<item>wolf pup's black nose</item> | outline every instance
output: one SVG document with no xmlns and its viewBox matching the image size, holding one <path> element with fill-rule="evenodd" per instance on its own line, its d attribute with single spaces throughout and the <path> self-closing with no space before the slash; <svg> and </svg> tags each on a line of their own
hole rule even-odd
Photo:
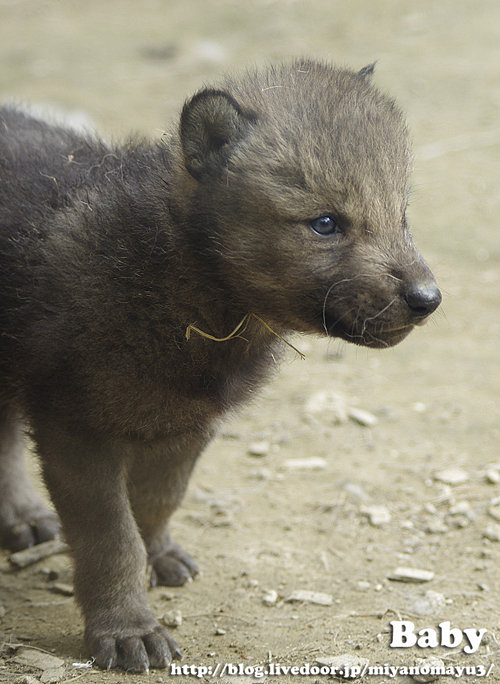
<svg viewBox="0 0 500 684">
<path fill-rule="evenodd" d="M 408 305 L 412 311 L 413 315 L 422 317 L 427 316 L 434 312 L 440 304 L 442 299 L 441 293 L 438 287 L 433 283 L 419 283 L 410 287 L 406 294 L 405 298 Z"/>
</svg>

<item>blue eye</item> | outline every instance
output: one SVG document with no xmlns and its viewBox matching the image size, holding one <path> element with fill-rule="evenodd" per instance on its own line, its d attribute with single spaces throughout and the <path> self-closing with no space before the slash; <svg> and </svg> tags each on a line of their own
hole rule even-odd
<svg viewBox="0 0 500 684">
<path fill-rule="evenodd" d="M 314 219 L 309 222 L 309 225 L 313 231 L 320 235 L 325 236 L 332 235 L 339 232 L 340 228 L 336 220 L 330 215 L 325 215 Z"/>
</svg>

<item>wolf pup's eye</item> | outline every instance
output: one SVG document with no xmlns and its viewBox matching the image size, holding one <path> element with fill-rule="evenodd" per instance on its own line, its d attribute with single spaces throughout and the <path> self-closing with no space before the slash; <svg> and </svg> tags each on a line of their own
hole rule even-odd
<svg viewBox="0 0 500 684">
<path fill-rule="evenodd" d="M 339 232 L 339 226 L 337 222 L 333 216 L 329 215 L 324 215 L 310 221 L 309 225 L 313 231 L 320 235 L 325 236 L 332 235 Z"/>
</svg>

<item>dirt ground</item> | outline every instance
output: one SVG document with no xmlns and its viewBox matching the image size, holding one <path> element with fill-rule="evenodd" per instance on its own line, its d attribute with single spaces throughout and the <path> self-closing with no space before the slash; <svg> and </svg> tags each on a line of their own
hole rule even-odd
<svg viewBox="0 0 500 684">
<path fill-rule="evenodd" d="M 153 138 L 177 114 L 185 96 L 225 71 L 306 54 L 359 68 L 378 60 L 375 81 L 401 101 L 413 131 L 416 158 L 411 218 L 415 240 L 437 276 L 445 298 L 439 312 L 398 347 L 379 353 L 311 337 L 293 340 L 307 358 L 302 361 L 291 349 L 279 374 L 253 406 L 231 421 L 201 460 L 173 527 L 177 539 L 198 559 L 204 574 L 184 588 L 150 590 L 150 603 L 157 616 L 181 610 L 182 622 L 174 631 L 184 655 L 177 681 L 208 681 L 215 677 L 191 666 L 211 667 L 220 682 L 261 681 L 335 682 L 315 661 L 345 653 L 374 665 L 412 666 L 416 658 L 440 657 L 447 667 L 469 667 L 467 682 L 500 681 L 499 649 L 500 557 L 499 349 L 500 251 L 500 5 L 497 0 L 305 0 L 64 0 L 0 0 L 0 100 L 18 99 L 88 116 L 106 136 L 120 137 L 133 129 Z M 68 557 L 57 555 L 22 571 L 11 572 L 5 553 L 0 564 L 0 682 L 73 682 L 100 684 L 168 680 L 166 670 L 137 675 L 78 667 L 87 663 L 82 623 L 72 598 L 58 593 L 53 582 L 72 584 Z M 475 653 L 464 652 L 465 640 L 455 646 L 391 647 L 391 621 L 413 621 L 416 633 L 449 622 L 453 629 L 487 629 Z M 63 667 L 24 665 L 23 655 L 46 651 L 64 660 Z M 399 566 L 432 572 L 423 583 L 394 581 L 395 571 Z M 328 594 L 331 605 L 288 600 L 298 590 Z M 363 682 L 416 681 L 403 673 L 374 676 L 366 669 Z M 342 413 L 351 407 L 366 410 L 377 424 L 362 425 Z M 309 668 L 309 674 L 273 675 L 269 663 Z M 457 681 L 449 669 L 442 683 Z"/>
</svg>

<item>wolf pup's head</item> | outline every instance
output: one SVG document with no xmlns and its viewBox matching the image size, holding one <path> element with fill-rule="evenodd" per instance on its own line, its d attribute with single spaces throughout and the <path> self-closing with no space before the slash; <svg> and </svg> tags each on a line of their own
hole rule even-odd
<svg viewBox="0 0 500 684">
<path fill-rule="evenodd" d="M 199 242 L 200 251 L 241 311 L 253 312 L 278 329 L 325 334 L 370 347 L 387 347 L 398 343 L 417 325 L 423 323 L 439 305 L 442 297 L 431 273 L 412 243 L 406 216 L 412 160 L 406 126 L 398 106 L 371 85 L 371 65 L 358 73 L 315 62 L 305 61 L 246 75 L 241 81 L 225 80 L 218 89 L 204 89 L 187 102 L 181 116 L 180 134 L 183 162 L 191 180 L 188 225 L 192 238 Z"/>
</svg>

